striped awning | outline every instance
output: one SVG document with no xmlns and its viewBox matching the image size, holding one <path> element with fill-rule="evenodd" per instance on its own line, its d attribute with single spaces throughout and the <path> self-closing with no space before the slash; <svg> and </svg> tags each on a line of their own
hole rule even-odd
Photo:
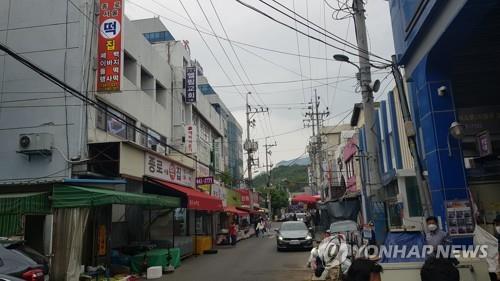
<svg viewBox="0 0 500 281">
<path fill-rule="evenodd" d="M 19 234 L 22 232 L 22 216 L 28 214 L 46 214 L 51 212 L 48 192 L 40 192 L 38 193 L 27 193 L 5 194 L 0 195 L 0 237 L 6 237 Z"/>
<path fill-rule="evenodd" d="M 38 193 L 27 193 L 5 194 L 0 195 L 0 215 L 13 215 L 31 213 L 39 214 L 40 213 L 50 213 L 51 209 L 49 199 L 49 192 L 40 192 Z"/>
</svg>

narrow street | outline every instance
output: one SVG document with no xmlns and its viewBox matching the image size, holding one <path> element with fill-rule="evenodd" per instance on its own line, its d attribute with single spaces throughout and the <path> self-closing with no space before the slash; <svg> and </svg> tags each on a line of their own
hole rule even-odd
<svg viewBox="0 0 500 281">
<path fill-rule="evenodd" d="M 235 248 L 220 248 L 217 254 L 189 258 L 183 261 L 181 267 L 171 274 L 166 275 L 160 280 L 177 281 L 191 280 L 194 281 L 231 281 L 235 280 L 242 281 L 279 281 L 283 280 L 292 281 L 306 280 L 309 272 L 305 267 L 309 253 L 306 251 L 294 251 L 278 252 L 276 249 L 276 244 L 274 235 L 270 237 L 258 238 L 252 238 L 239 242 Z"/>
</svg>

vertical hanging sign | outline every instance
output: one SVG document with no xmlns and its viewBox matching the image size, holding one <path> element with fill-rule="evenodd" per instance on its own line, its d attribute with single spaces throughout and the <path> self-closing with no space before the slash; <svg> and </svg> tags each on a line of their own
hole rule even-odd
<svg viewBox="0 0 500 281">
<path fill-rule="evenodd" d="M 186 103 L 192 103 L 196 102 L 196 75 L 196 67 L 187 67 L 186 70 Z"/>
<path fill-rule="evenodd" d="M 122 34 L 123 0 L 100 0 L 99 5 L 99 26 L 98 49 L 97 89 L 97 91 L 120 91 L 121 85 L 122 59 L 122 53 L 123 38 Z"/>
</svg>

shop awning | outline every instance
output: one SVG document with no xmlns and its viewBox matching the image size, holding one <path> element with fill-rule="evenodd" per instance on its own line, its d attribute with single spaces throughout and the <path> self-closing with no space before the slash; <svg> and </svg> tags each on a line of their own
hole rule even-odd
<svg viewBox="0 0 500 281">
<path fill-rule="evenodd" d="M 180 207 L 180 199 L 174 197 L 153 195 L 149 194 L 143 194 L 124 192 L 106 189 L 96 188 L 65 185 L 55 186 L 53 190 L 52 201 L 53 201 L 52 206 L 55 208 L 67 208 L 86 207 L 99 206 L 113 204 L 136 205 L 164 208 L 176 208 Z"/>
<path fill-rule="evenodd" d="M 232 206 L 226 206 L 228 207 L 224 207 L 224 212 L 227 212 L 235 214 L 239 216 L 248 216 L 249 214 L 249 213 L 245 211 L 239 210 L 236 208 Z"/>
<path fill-rule="evenodd" d="M 221 200 L 215 197 L 188 187 L 182 186 L 177 184 L 164 181 L 156 180 L 150 180 L 150 181 L 158 184 L 165 188 L 170 189 L 182 194 L 187 197 L 187 204 L 186 208 L 189 209 L 207 211 L 223 211 L 223 205 Z"/>
<path fill-rule="evenodd" d="M 259 214 L 259 212 L 252 209 L 247 208 L 243 207 L 236 207 L 236 209 L 252 214 Z"/>
<path fill-rule="evenodd" d="M 49 213 L 51 209 L 49 199 L 49 192 L 39 192 L 37 193 L 27 193 L 5 194 L 0 195 L 0 214 L 6 215 L 34 213 Z"/>
<path fill-rule="evenodd" d="M 295 195 L 292 199 L 292 203 L 299 203 L 301 202 L 307 204 L 315 204 L 319 199 L 312 195 L 304 194 L 298 194 L 300 195 Z"/>
<path fill-rule="evenodd" d="M 12 235 L 16 235 L 22 232 L 22 215 L 27 214 L 43 214 L 50 213 L 51 210 L 48 192 L 39 192 L 37 193 L 27 193 L 5 194 L 0 195 L 0 237 L 7 237 Z"/>
</svg>

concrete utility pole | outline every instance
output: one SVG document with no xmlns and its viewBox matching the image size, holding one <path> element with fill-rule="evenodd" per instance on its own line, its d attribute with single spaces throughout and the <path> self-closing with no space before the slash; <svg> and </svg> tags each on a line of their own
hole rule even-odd
<svg viewBox="0 0 500 281">
<path fill-rule="evenodd" d="M 323 170 L 322 163 L 322 145 L 321 130 L 323 118 L 329 115 L 329 110 L 321 112 L 319 111 L 320 99 L 317 95 L 316 89 L 315 91 L 314 100 L 310 102 L 311 106 L 308 108 L 312 111 L 305 114 L 309 119 L 303 120 L 311 123 L 304 126 L 313 126 L 313 140 L 310 144 L 311 150 L 312 155 L 313 153 L 313 161 L 310 161 L 315 164 L 312 165 L 315 175 L 316 186 L 315 187 L 315 192 L 320 192 L 321 199 L 324 200 L 325 196 L 324 191 L 322 187 Z"/>
<path fill-rule="evenodd" d="M 271 215 L 272 211 L 271 198 L 271 182 L 270 184 L 271 178 L 271 169 L 273 165 L 269 163 L 269 155 L 271 155 L 271 151 L 270 148 L 273 147 L 277 146 L 276 142 L 273 144 L 268 144 L 267 141 L 268 138 L 266 136 L 264 148 L 265 146 L 266 161 L 266 165 L 265 165 L 267 177 L 266 185 L 267 187 L 267 195 L 268 209 Z"/>
<path fill-rule="evenodd" d="M 247 138 L 244 144 L 244 148 L 247 152 L 247 162 L 248 184 L 248 188 L 251 188 L 252 184 L 252 168 L 254 165 L 253 153 L 258 150 L 258 143 L 250 138 L 250 128 L 255 126 L 255 120 L 252 119 L 255 114 L 260 113 L 264 113 L 268 112 L 268 108 L 252 108 L 249 104 L 248 98 L 251 93 L 249 91 L 246 96 L 246 112 Z"/>
<path fill-rule="evenodd" d="M 365 18 L 365 10 L 363 0 L 353 0 L 354 17 L 359 57 L 360 81 L 362 92 L 363 111 L 366 135 L 366 145 L 367 161 L 369 172 L 367 184 L 370 188 L 367 188 L 367 197 L 370 198 L 372 189 L 376 190 L 381 186 L 381 181 L 379 171 L 377 143 L 377 139 L 374 126 L 375 124 L 375 120 L 374 99 L 371 84 L 371 74 L 367 38 Z"/>
</svg>

